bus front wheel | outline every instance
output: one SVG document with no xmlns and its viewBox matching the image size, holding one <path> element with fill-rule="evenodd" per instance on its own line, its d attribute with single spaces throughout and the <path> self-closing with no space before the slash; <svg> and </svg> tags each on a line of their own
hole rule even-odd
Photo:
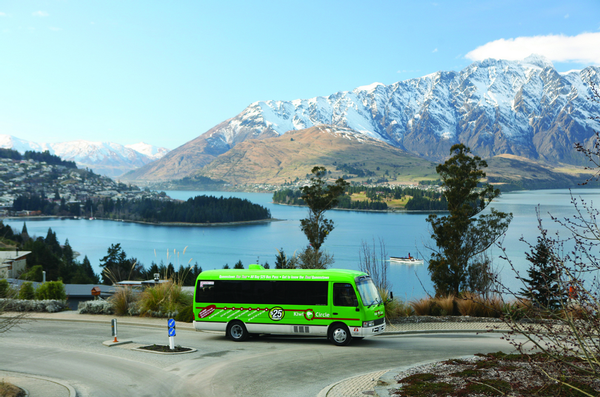
<svg viewBox="0 0 600 397">
<path fill-rule="evenodd" d="M 352 337 L 347 326 L 341 323 L 337 323 L 330 326 L 328 336 L 330 341 L 334 344 L 338 346 L 345 346 L 349 344 L 352 338 Z"/>
<path fill-rule="evenodd" d="M 244 324 L 240 321 L 234 321 L 229 323 L 227 327 L 226 334 L 228 338 L 234 341 L 242 341 L 246 340 L 249 336 L 249 334 Z"/>
</svg>

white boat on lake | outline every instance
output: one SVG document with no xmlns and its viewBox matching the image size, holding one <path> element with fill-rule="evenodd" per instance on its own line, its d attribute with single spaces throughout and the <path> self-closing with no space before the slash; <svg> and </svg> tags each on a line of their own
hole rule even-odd
<svg viewBox="0 0 600 397">
<path fill-rule="evenodd" d="M 410 256 L 404 257 L 398 257 L 390 256 L 390 263 L 403 264 L 416 265 L 423 264 L 425 260 L 413 257 L 409 255 Z"/>
</svg>

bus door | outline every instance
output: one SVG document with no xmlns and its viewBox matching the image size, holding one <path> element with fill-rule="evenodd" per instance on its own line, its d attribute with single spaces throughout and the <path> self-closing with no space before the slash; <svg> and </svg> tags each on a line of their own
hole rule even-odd
<svg viewBox="0 0 600 397">
<path fill-rule="evenodd" d="M 361 320 L 360 312 L 358 308 L 358 300 L 352 284 L 348 283 L 333 283 L 333 303 L 332 316 L 333 318 L 342 319 L 346 324 L 359 325 Z"/>
</svg>

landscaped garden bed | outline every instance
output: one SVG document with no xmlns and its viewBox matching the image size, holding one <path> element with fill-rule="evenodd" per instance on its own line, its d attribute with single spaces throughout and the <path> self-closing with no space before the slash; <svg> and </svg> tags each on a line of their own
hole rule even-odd
<svg viewBox="0 0 600 397">
<path fill-rule="evenodd" d="M 389 395 L 396 397 L 428 397 L 433 396 L 456 397 L 511 396 L 575 397 L 590 395 L 600 395 L 600 379 L 585 375 L 578 367 L 584 361 L 574 357 L 569 360 L 574 366 L 566 372 L 564 366 L 560 372 L 554 370 L 555 366 L 551 359 L 541 354 L 529 355 L 499 353 L 480 354 L 468 359 L 454 359 L 413 368 L 396 376 L 399 387 Z M 572 386 L 579 388 L 587 394 L 581 393 L 573 388 L 550 379 L 552 377 L 561 380 L 568 379 Z M 540 368 L 548 373 L 543 373 Z"/>
</svg>

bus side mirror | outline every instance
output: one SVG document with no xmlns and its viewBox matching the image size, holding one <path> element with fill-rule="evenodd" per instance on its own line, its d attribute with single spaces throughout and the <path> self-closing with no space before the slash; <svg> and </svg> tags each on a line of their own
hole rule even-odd
<svg viewBox="0 0 600 397">
<path fill-rule="evenodd" d="M 389 297 L 388 300 L 391 301 L 394 299 L 393 296 L 393 292 L 390 291 L 389 293 Z"/>
</svg>

